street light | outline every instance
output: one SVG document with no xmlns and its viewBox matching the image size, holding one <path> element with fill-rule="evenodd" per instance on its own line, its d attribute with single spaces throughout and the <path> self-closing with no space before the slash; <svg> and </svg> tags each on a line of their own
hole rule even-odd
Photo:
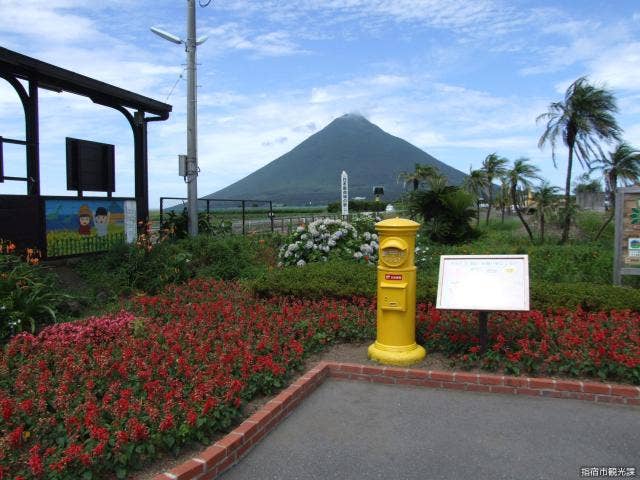
<svg viewBox="0 0 640 480">
<path fill-rule="evenodd" d="M 204 36 L 196 39 L 195 0 L 187 0 L 188 5 L 187 26 L 187 37 L 186 41 L 179 37 L 155 27 L 150 28 L 152 32 L 164 39 L 177 44 L 184 44 L 187 55 L 187 156 L 185 181 L 188 185 L 188 230 L 190 236 L 196 236 L 198 232 L 198 212 L 197 179 L 199 170 L 197 156 L 197 103 L 196 80 L 196 47 L 205 42 L 208 37 Z"/>
</svg>

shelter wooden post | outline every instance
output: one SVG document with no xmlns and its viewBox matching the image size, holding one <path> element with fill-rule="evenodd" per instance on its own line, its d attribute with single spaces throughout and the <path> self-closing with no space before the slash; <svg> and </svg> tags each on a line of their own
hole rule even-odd
<svg viewBox="0 0 640 480">
<path fill-rule="evenodd" d="M 39 125 L 38 102 L 38 82 L 32 78 L 28 80 L 29 92 L 28 101 L 25 110 L 25 119 L 27 127 L 25 132 L 26 148 L 26 158 L 27 194 L 33 196 L 39 197 L 40 193 L 39 154 Z"/>
<path fill-rule="evenodd" d="M 137 111 L 134 115 L 134 121 L 132 126 L 134 131 L 134 143 L 135 183 L 135 188 L 136 206 L 138 226 L 139 231 L 145 228 L 149 219 L 148 184 L 148 168 L 147 145 L 147 124 L 142 111 Z"/>
</svg>

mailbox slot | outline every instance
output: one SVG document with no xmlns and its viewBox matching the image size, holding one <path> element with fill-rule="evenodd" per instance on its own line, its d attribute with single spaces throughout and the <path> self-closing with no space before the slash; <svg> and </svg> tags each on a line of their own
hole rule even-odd
<svg viewBox="0 0 640 480">
<path fill-rule="evenodd" d="M 397 267 L 406 262 L 408 256 L 407 254 L 408 246 L 406 242 L 399 238 L 391 238 L 383 241 L 380 246 L 380 260 L 386 265 L 390 267 Z"/>
<path fill-rule="evenodd" d="M 379 300 L 382 310 L 407 311 L 407 283 L 398 283 L 380 282 L 380 289 Z"/>
</svg>

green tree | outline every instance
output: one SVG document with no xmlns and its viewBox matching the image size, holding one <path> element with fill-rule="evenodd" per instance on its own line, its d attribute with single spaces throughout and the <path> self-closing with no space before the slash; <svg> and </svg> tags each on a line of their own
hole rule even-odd
<svg viewBox="0 0 640 480">
<path fill-rule="evenodd" d="M 613 217 L 615 213 L 615 198 L 619 180 L 625 183 L 632 183 L 637 182 L 640 178 L 640 152 L 625 142 L 621 142 L 608 156 L 604 156 L 594 161 L 592 170 L 600 170 L 604 175 L 607 196 L 611 209 L 611 213 L 598 231 L 595 238 L 597 240 Z"/>
<path fill-rule="evenodd" d="M 489 222 L 490 214 L 493 203 L 493 179 L 502 177 L 506 172 L 506 168 L 508 163 L 507 159 L 500 157 L 495 152 L 488 155 L 483 162 L 482 169 L 485 173 L 487 185 L 486 187 L 488 195 L 488 207 L 486 215 L 486 223 L 488 226 Z"/>
<path fill-rule="evenodd" d="M 479 226 L 480 216 L 480 204 L 482 199 L 482 195 L 487 185 L 487 177 L 485 171 L 481 169 L 474 170 L 470 169 L 470 173 L 465 179 L 463 185 L 465 189 L 475 197 L 476 209 L 477 209 L 476 220 L 476 226 Z"/>
<path fill-rule="evenodd" d="M 590 178 L 589 173 L 585 173 L 578 178 L 574 186 L 574 191 L 576 194 L 581 193 L 598 193 L 602 192 L 602 188 L 601 184 L 599 180 Z"/>
<path fill-rule="evenodd" d="M 398 177 L 398 181 L 402 183 L 406 186 L 408 184 L 412 185 L 414 191 L 418 190 L 420 183 L 424 182 L 435 176 L 439 176 L 440 174 L 438 168 L 430 165 L 424 165 L 417 163 L 415 163 L 413 172 L 402 172 Z"/>
<path fill-rule="evenodd" d="M 536 205 L 536 215 L 538 219 L 540 228 L 540 242 L 543 243 L 545 235 L 545 223 L 547 215 L 552 212 L 557 208 L 557 195 L 560 190 L 557 186 L 553 186 L 546 180 L 533 189 L 533 199 Z"/>
<path fill-rule="evenodd" d="M 507 175 L 509 183 L 511 202 L 517 215 L 524 227 L 531 241 L 534 241 L 532 230 L 525 219 L 520 208 L 520 203 L 518 199 L 518 189 L 524 190 L 530 187 L 532 180 L 539 179 L 538 175 L 539 171 L 538 167 L 530 164 L 530 160 L 526 158 L 521 158 L 514 161 L 512 168 L 508 170 Z"/>
<path fill-rule="evenodd" d="M 564 214 L 561 243 L 567 242 L 571 220 L 570 211 L 570 198 L 571 178 L 574 156 L 584 166 L 588 166 L 590 157 L 603 154 L 598 142 L 603 141 L 620 140 L 621 130 L 614 116 L 617 111 L 617 107 L 614 95 L 606 89 L 595 86 L 589 83 L 586 77 L 580 77 L 568 87 L 563 101 L 551 103 L 547 112 L 538 116 L 537 121 L 547 120 L 546 128 L 539 140 L 540 149 L 547 143 L 551 143 L 553 163 L 557 167 L 555 154 L 558 138 L 561 138 L 564 144 L 568 149 L 568 158 L 564 197 Z"/>
</svg>

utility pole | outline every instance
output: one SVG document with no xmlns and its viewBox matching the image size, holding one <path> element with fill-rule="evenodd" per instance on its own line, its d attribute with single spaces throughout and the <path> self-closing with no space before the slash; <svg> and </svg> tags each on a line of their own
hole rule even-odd
<svg viewBox="0 0 640 480">
<path fill-rule="evenodd" d="M 198 232 L 198 210 L 197 179 L 199 171 L 197 153 L 197 77 L 196 48 L 207 40 L 206 36 L 196 39 L 196 27 L 195 0 L 187 0 L 188 5 L 187 20 L 187 37 L 186 41 L 176 36 L 154 27 L 150 28 L 152 32 L 165 39 L 174 43 L 184 44 L 187 55 L 187 156 L 185 181 L 188 185 L 187 192 L 188 230 L 190 236 L 196 236 Z"/>
<path fill-rule="evenodd" d="M 187 173 L 188 195 L 188 228 L 190 237 L 198 235 L 198 207 L 197 184 L 198 171 L 197 146 L 197 104 L 196 79 L 197 73 L 196 68 L 196 27 L 195 0 L 187 0 L 188 4 L 186 52 L 187 52 Z"/>
</svg>

